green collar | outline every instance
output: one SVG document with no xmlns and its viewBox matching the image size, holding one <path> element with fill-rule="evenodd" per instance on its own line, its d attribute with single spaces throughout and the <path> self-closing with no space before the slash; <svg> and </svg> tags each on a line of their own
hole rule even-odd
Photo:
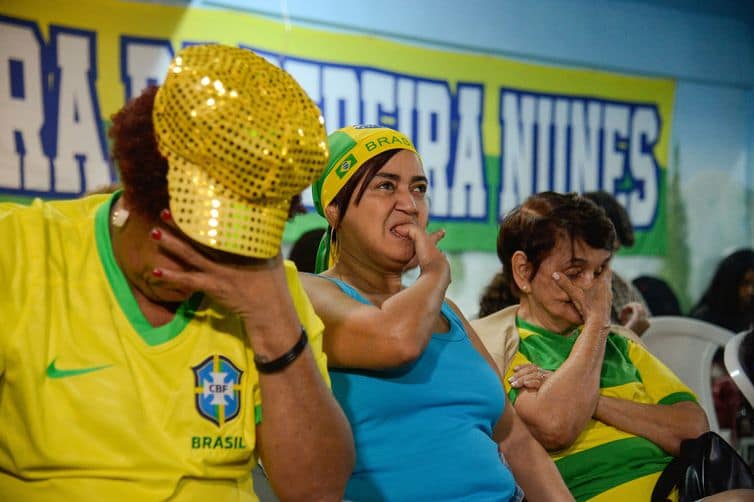
<svg viewBox="0 0 754 502">
<path fill-rule="evenodd" d="M 544 336 L 563 338 L 563 337 L 575 339 L 581 332 L 582 326 L 571 327 L 560 333 L 548 330 L 542 327 L 530 323 L 522 319 L 517 314 L 516 319 L 516 328 L 520 327 Z"/>
<path fill-rule="evenodd" d="M 180 305 L 173 319 L 167 324 L 157 327 L 152 326 L 143 315 L 127 281 L 114 256 L 109 228 L 109 221 L 110 209 L 123 192 L 119 191 L 97 209 L 95 216 L 95 236 L 98 252 L 104 271 L 115 297 L 119 304 L 121 309 L 138 335 L 150 346 L 155 346 L 170 341 L 181 333 L 184 327 L 190 322 L 203 298 L 203 293 L 196 293 Z"/>
</svg>

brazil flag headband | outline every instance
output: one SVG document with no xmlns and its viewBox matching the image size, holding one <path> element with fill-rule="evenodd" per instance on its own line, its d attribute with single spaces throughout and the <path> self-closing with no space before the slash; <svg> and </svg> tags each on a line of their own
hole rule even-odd
<svg viewBox="0 0 754 502">
<path fill-rule="evenodd" d="M 370 159 L 385 151 L 397 149 L 405 149 L 416 153 L 416 149 L 408 137 L 398 131 L 385 127 L 373 125 L 357 125 L 342 128 L 330 134 L 327 139 L 330 155 L 328 164 L 323 174 L 312 186 L 312 194 L 315 207 L 320 215 L 325 216 L 324 209 L 328 206 L 356 172 Z M 316 273 L 322 272 L 334 264 L 334 258 L 330 252 L 332 236 L 332 229 L 328 226 L 327 232 L 323 236 L 317 253 L 316 266 Z"/>
</svg>

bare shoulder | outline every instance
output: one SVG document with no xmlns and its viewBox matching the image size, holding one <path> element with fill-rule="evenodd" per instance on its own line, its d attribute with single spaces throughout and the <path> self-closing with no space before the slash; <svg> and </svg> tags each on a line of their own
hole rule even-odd
<svg viewBox="0 0 754 502">
<path fill-rule="evenodd" d="M 468 319 L 458 306 L 449 298 L 445 296 L 445 301 L 448 305 L 460 319 L 470 337 L 474 340 L 477 338 L 476 334 L 473 328 Z"/>
<path fill-rule="evenodd" d="M 466 329 L 466 331 L 471 333 L 475 337 L 474 329 L 469 320 L 456 303 L 455 303 L 449 298 L 445 296 L 445 301 L 451 309 L 459 318 L 463 324 Z"/>
<path fill-rule="evenodd" d="M 451 308 L 453 310 L 458 314 L 462 314 L 456 303 L 452 301 L 449 297 L 445 296 L 444 300 Z"/>
<path fill-rule="evenodd" d="M 335 314 L 339 318 L 347 313 L 349 308 L 350 309 L 363 305 L 348 295 L 333 281 L 324 276 L 320 275 L 303 272 L 299 272 L 299 277 L 306 293 L 320 317 L 325 318 Z"/>
<path fill-rule="evenodd" d="M 334 282 L 321 275 L 298 271 L 300 281 L 307 292 L 307 294 L 312 294 L 321 291 L 338 291 L 340 290 Z"/>
</svg>

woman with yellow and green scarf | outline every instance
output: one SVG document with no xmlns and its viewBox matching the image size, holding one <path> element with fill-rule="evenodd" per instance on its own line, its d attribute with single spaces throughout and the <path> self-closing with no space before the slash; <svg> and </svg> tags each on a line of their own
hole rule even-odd
<svg viewBox="0 0 754 502">
<path fill-rule="evenodd" d="M 334 393 L 351 423 L 357 451 L 357 462 L 344 497 L 350 500 L 514 500 L 520 494 L 509 468 L 501 460 L 497 449 L 505 453 L 514 474 L 530 500 L 572 500 L 551 460 L 506 403 L 500 378 L 490 358 L 459 309 L 444 297 L 451 278 L 448 261 L 436 246 L 445 232 L 428 233 L 427 177 L 412 142 L 398 131 L 378 126 L 350 126 L 329 135 L 330 161 L 324 174 L 312 187 L 317 210 L 330 224 L 318 252 L 318 275 L 305 274 L 301 281 L 325 327 L 324 342 Z M 404 287 L 401 275 L 417 265 L 421 272 L 413 284 Z"/>
</svg>

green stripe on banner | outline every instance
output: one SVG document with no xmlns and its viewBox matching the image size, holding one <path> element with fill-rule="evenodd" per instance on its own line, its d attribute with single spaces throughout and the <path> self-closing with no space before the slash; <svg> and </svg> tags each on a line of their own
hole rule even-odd
<svg viewBox="0 0 754 502">
<path fill-rule="evenodd" d="M 578 500 L 586 500 L 615 487 L 638 478 L 661 471 L 672 460 L 671 456 L 649 440 L 639 437 L 635 437 L 614 441 L 573 454 L 556 461 L 556 465 L 573 496 Z"/>
</svg>

